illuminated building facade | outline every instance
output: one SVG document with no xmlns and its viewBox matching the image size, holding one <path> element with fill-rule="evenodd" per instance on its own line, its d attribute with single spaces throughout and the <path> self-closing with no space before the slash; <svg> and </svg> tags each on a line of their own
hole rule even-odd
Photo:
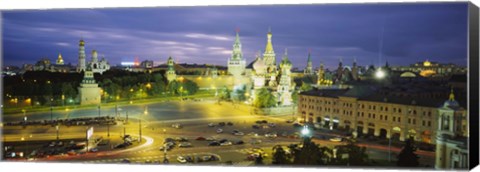
<svg viewBox="0 0 480 172">
<path fill-rule="evenodd" d="M 438 124 L 436 136 L 436 152 L 435 169 L 449 169 L 468 168 L 468 155 L 469 153 L 467 145 L 467 141 L 469 136 L 467 124 L 466 120 L 467 118 L 466 114 L 465 109 L 460 106 L 459 102 L 456 101 L 452 90 L 448 100 L 444 102 L 443 106 L 438 109 Z"/>
<path fill-rule="evenodd" d="M 428 60 L 426 60 L 426 61 L 413 64 L 409 66 L 393 66 L 391 67 L 393 71 L 409 72 L 413 72 L 421 76 L 426 77 L 437 77 L 450 76 L 456 74 L 465 74 L 467 71 L 466 67 L 462 67 L 454 64 L 441 64 L 436 62 L 432 62 Z"/>
<path fill-rule="evenodd" d="M 402 141 L 407 138 L 412 137 L 417 141 L 429 143 L 436 143 L 437 137 L 438 120 L 440 116 L 444 97 L 448 97 L 448 91 L 444 89 L 431 86 L 406 90 L 402 87 L 385 89 L 369 85 L 359 86 L 343 89 L 316 89 L 309 91 L 300 93 L 298 103 L 298 120 L 310 123 L 317 123 L 326 128 L 335 129 L 342 129 L 360 135 L 368 135 L 377 136 L 383 138 L 390 138 Z M 461 118 L 462 123 L 458 127 L 462 128 L 462 133 L 466 133 L 466 118 Z M 465 110 L 456 111 L 460 115 L 467 115 Z"/>
<path fill-rule="evenodd" d="M 88 63 L 88 67 L 90 67 L 91 68 L 93 73 L 99 73 L 101 74 L 106 71 L 110 69 L 110 66 L 106 59 L 103 56 L 102 58 L 99 62 L 98 58 L 98 54 L 96 50 L 93 50 L 92 53 L 92 58 L 90 62 Z"/>
<path fill-rule="evenodd" d="M 169 57 L 167 62 L 168 68 L 165 74 L 167 79 L 169 83 L 176 79 L 177 77 L 176 73 L 175 72 L 174 65 L 174 61 L 172 57 Z"/>
<path fill-rule="evenodd" d="M 96 82 L 93 75 L 93 72 L 90 67 L 87 67 L 85 71 L 84 72 L 84 77 L 78 88 L 78 98 L 81 106 L 82 105 L 100 104 L 101 100 L 101 92 L 100 88 Z"/>
</svg>

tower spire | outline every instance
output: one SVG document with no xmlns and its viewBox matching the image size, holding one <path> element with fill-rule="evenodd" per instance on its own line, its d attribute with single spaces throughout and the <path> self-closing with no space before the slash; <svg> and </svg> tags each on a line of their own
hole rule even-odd
<svg viewBox="0 0 480 172">
<path fill-rule="evenodd" d="M 452 101 L 456 100 L 454 98 L 455 96 L 453 91 L 453 87 L 451 87 L 451 91 L 449 96 L 449 100 Z"/>
</svg>

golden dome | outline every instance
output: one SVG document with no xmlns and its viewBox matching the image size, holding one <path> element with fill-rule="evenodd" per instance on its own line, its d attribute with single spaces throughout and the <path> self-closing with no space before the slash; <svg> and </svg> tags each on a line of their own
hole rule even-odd
<svg viewBox="0 0 480 172">
<path fill-rule="evenodd" d="M 427 66 L 431 66 L 431 61 L 430 63 L 427 59 L 423 64 L 423 65 L 429 67 Z"/>
</svg>

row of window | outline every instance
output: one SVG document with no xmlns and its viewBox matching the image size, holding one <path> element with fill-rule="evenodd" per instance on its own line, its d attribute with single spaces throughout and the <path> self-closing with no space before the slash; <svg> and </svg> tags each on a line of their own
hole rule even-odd
<svg viewBox="0 0 480 172">
<path fill-rule="evenodd" d="M 432 113 L 433 112 L 429 110 L 427 111 L 422 111 L 422 115 L 424 116 L 431 117 Z M 393 107 L 392 109 L 393 113 L 402 113 L 402 108 Z M 317 106 L 311 105 L 309 105 L 308 108 L 311 109 L 315 109 L 318 111 L 322 111 L 322 108 L 319 106 L 316 107 L 318 108 L 314 108 Z M 408 112 L 409 115 L 417 115 L 417 110 L 413 109 L 409 109 Z M 384 106 L 378 106 L 379 108 L 378 110 L 388 112 L 389 110 L 389 108 Z M 377 110 L 377 107 L 376 105 L 368 105 L 368 109 L 371 110 Z M 351 103 L 342 103 L 343 107 L 353 107 L 353 104 Z M 322 100 L 318 100 L 312 99 L 311 98 L 307 100 L 310 102 L 313 102 L 322 103 Z M 336 104 L 335 101 L 324 101 L 324 103 L 328 105 L 332 104 L 334 105 Z M 365 109 L 365 104 L 358 104 L 358 107 L 362 109 Z M 308 106 L 303 103 L 300 103 L 302 107 L 306 108 Z M 306 98 L 301 98 L 304 100 L 306 100 Z"/>
</svg>

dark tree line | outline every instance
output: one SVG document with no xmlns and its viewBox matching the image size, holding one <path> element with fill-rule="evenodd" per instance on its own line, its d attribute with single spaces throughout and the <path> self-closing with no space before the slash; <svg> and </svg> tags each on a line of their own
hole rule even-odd
<svg viewBox="0 0 480 172">
<path fill-rule="evenodd" d="M 290 145 L 286 148 L 278 145 L 273 147 L 272 164 L 277 165 L 299 165 L 303 166 L 316 165 L 340 165 L 345 166 L 349 165 L 354 166 L 364 166 L 369 165 L 369 161 L 368 156 L 366 153 L 366 148 L 357 146 L 353 141 L 349 141 L 348 145 L 343 146 L 339 146 L 334 149 L 316 144 L 312 142 L 310 138 L 305 138 L 303 144 L 299 145 L 294 144 Z"/>
<path fill-rule="evenodd" d="M 95 79 L 103 91 L 102 100 L 107 102 L 121 100 L 143 98 L 154 96 L 164 95 L 167 91 L 172 95 L 190 95 L 195 94 L 198 90 L 197 84 L 189 80 L 175 81 L 169 84 L 163 75 L 165 71 L 153 72 L 155 73 L 132 72 L 121 70 L 110 70 L 100 74 L 94 74 Z M 78 89 L 83 78 L 83 73 L 64 73 L 41 71 L 29 71 L 22 75 L 12 76 L 6 76 L 4 79 L 4 98 L 8 100 L 16 98 L 21 100 L 30 98 L 32 103 L 37 102 L 41 105 L 61 105 L 69 100 L 75 100 L 78 93 Z"/>
</svg>

